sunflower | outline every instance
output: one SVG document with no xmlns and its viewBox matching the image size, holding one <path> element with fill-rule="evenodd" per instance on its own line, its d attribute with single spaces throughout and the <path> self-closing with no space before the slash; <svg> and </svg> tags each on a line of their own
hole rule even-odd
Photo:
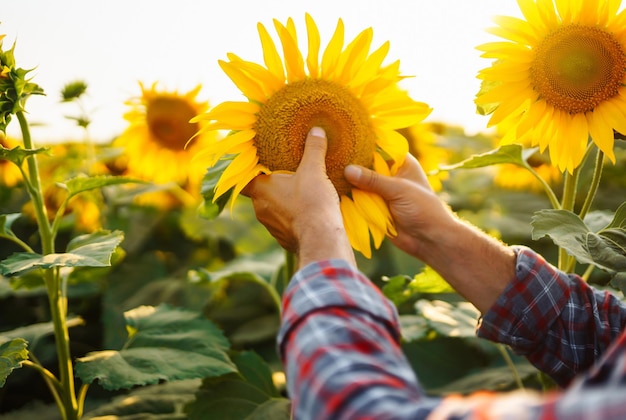
<svg viewBox="0 0 626 420">
<path fill-rule="evenodd" d="M 215 199 L 232 189 L 231 205 L 242 189 L 259 173 L 269 174 L 275 171 L 295 171 L 301 158 L 307 133 L 315 125 L 325 129 L 329 144 L 326 160 L 327 172 L 339 195 L 344 224 L 352 246 L 367 257 L 371 257 L 371 239 L 377 249 L 386 235 L 394 235 L 395 231 L 388 207 L 378 195 L 352 188 L 343 175 L 344 166 L 354 163 L 369 167 L 382 174 L 394 174 L 403 161 L 408 151 L 407 140 L 395 130 L 421 122 L 431 111 L 426 104 L 414 101 L 397 84 L 404 77 L 399 74 L 399 61 L 382 66 L 389 49 L 389 41 L 370 53 L 373 32 L 371 28 L 365 29 L 344 47 L 344 24 L 340 18 L 329 42 L 322 53 L 319 32 L 313 18 L 305 14 L 308 52 L 305 58 L 299 49 L 295 25 L 291 17 L 284 25 L 274 19 L 274 24 L 282 49 L 282 57 L 267 30 L 260 22 L 258 26 L 265 66 L 244 60 L 232 53 L 227 55 L 228 61 L 219 60 L 219 65 L 248 100 L 224 102 L 193 120 L 211 122 L 204 130 L 230 130 L 229 135 L 206 148 L 201 154 L 208 157 L 209 165 L 214 165 L 223 157 L 234 157 L 219 179 L 215 191 Z"/>
<path fill-rule="evenodd" d="M 206 134 L 198 136 L 189 141 L 202 126 L 202 122 L 190 122 L 191 118 L 208 109 L 208 103 L 195 100 L 202 86 L 183 94 L 173 91 L 159 90 L 155 82 L 149 89 L 140 83 L 142 95 L 127 102 L 131 109 L 123 116 L 129 123 L 127 129 L 113 142 L 113 146 L 123 149 L 122 162 L 116 162 L 116 165 L 123 167 L 126 175 L 158 184 L 175 183 L 192 193 L 199 195 L 199 185 L 207 167 L 191 158 L 200 150 L 208 145 L 213 136 Z"/>
<path fill-rule="evenodd" d="M 483 53 L 483 57 L 495 60 L 490 67 L 480 71 L 478 76 L 483 82 L 483 87 L 475 99 L 480 111 L 491 115 L 489 125 L 509 124 L 513 126 L 502 141 L 509 142 L 530 141 L 542 151 L 548 148 L 551 162 L 562 171 L 573 172 L 581 163 L 590 140 L 615 164 L 614 131 L 626 134 L 626 11 L 619 12 L 621 0 L 600 1 L 584 0 L 517 0 L 526 20 L 504 16 L 496 18 L 497 26 L 490 31 L 506 41 L 488 43 L 478 47 Z"/>
</svg>

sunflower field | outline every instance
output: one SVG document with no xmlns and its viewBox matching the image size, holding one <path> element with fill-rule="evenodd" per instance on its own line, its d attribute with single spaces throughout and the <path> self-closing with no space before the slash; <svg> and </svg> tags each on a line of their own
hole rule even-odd
<svg viewBox="0 0 626 420">
<path fill-rule="evenodd" d="M 416 157 L 428 174 L 431 186 L 458 215 L 506 243 L 529 246 L 561 269 L 579 273 L 585 280 L 622 298 L 626 283 L 626 12 L 618 12 L 614 2 L 579 2 L 519 1 L 526 20 L 501 17 L 492 32 L 500 39 L 478 47 L 486 60 L 475 105 L 491 129 L 469 136 L 463 128 L 429 120 L 430 106 L 413 98 L 398 85 L 403 78 L 399 61 L 388 61 L 389 43 L 373 46 L 371 28 L 346 41 L 341 18 L 327 43 L 322 43 L 314 18 L 306 14 L 302 28 L 295 19 L 273 23 L 274 35 L 260 22 L 258 29 L 264 63 L 249 62 L 232 52 L 219 65 L 245 98 L 212 105 L 200 99 L 201 85 L 187 92 L 170 90 L 153 81 L 140 81 L 123 118 L 128 127 L 108 143 L 91 141 L 88 131 L 93 118 L 80 106 L 90 87 L 82 80 L 69 80 L 61 92 L 47 92 L 14 58 L 17 42 L 10 47 L 0 43 L 0 131 L 17 124 L 22 137 L 0 136 L 0 417 L 8 419 L 289 419 L 291 414 L 283 367 L 276 349 L 282 294 L 294 272 L 295 261 L 256 219 L 251 202 L 240 192 L 256 175 L 297 169 L 307 132 L 314 125 L 323 126 L 329 137 L 328 173 L 340 197 L 343 219 L 360 268 L 397 307 L 402 327 L 402 347 L 426 390 L 434 395 L 529 388 L 545 391 L 553 386 L 541 372 L 505 347 L 474 336 L 480 313 L 429 267 L 395 249 L 386 238 L 396 233 L 388 207 L 381 197 L 352 188 L 342 176 L 345 165 L 356 163 L 393 176 L 408 152 Z M 59 105 L 78 111 L 69 116 L 85 136 L 49 145 L 32 137 L 28 102 L 45 93 L 60 96 Z"/>
</svg>

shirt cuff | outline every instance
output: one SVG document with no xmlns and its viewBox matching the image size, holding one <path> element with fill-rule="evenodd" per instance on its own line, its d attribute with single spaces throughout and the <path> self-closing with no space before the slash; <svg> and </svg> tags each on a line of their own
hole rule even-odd
<svg viewBox="0 0 626 420">
<path fill-rule="evenodd" d="M 509 345 L 519 354 L 526 354 L 536 350 L 538 344 L 542 342 L 551 324 L 557 320 L 570 296 L 570 290 L 567 286 L 570 280 L 566 273 L 560 271 L 546 261 L 538 254 L 529 248 L 521 246 L 512 247 L 517 256 L 515 277 L 507 286 L 496 302 L 481 319 L 477 331 L 477 336 L 493 341 Z"/>
<path fill-rule="evenodd" d="M 396 308 L 368 278 L 346 261 L 341 259 L 331 259 L 312 263 L 304 267 L 295 274 L 284 293 L 282 302 L 283 306 L 281 327 L 277 338 L 280 347 L 284 343 L 287 335 L 297 324 L 301 320 L 310 314 L 325 308 L 338 307 L 360 310 L 382 321 L 387 327 L 394 338 L 399 342 L 400 338 L 398 316 Z"/>
</svg>

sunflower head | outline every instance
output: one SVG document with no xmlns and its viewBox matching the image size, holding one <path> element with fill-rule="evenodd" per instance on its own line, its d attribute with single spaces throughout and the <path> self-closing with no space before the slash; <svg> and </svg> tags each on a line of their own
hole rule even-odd
<svg viewBox="0 0 626 420">
<path fill-rule="evenodd" d="M 17 67 L 14 56 L 15 42 L 10 50 L 4 50 L 3 45 L 3 39 L 6 35 L 0 35 L 0 131 L 4 132 L 11 119 L 12 114 L 20 111 L 24 111 L 25 100 L 33 94 L 43 94 L 43 89 L 31 81 L 26 76 L 32 70 L 26 70 Z"/>
<path fill-rule="evenodd" d="M 159 89 L 156 83 L 148 88 L 140 83 L 142 95 L 126 102 L 130 109 L 124 116 L 129 124 L 125 131 L 113 142 L 113 146 L 121 148 L 123 152 L 116 163 L 117 167 L 123 167 L 126 175 L 159 184 L 174 183 L 194 195 L 198 195 L 200 182 L 205 171 L 205 166 L 191 158 L 211 141 L 215 133 L 205 132 L 196 136 L 197 132 L 202 129 L 204 122 L 189 122 L 192 118 L 208 109 L 208 103 L 196 99 L 201 87 L 201 85 L 186 93 Z"/>
<path fill-rule="evenodd" d="M 308 50 L 305 56 L 300 50 L 294 21 L 289 18 L 285 24 L 273 20 L 279 43 L 275 43 L 264 25 L 259 23 L 258 28 L 264 60 L 263 64 L 246 61 L 233 54 L 228 54 L 228 61 L 219 61 L 220 66 L 241 91 L 246 100 L 225 102 L 192 120 L 210 122 L 202 131 L 226 130 L 230 133 L 223 139 L 207 146 L 202 152 L 211 167 L 224 157 L 233 158 L 216 183 L 213 199 L 217 199 L 228 191 L 232 191 L 232 204 L 239 193 L 259 173 L 269 174 L 275 171 L 295 171 L 301 159 L 307 134 L 314 125 L 325 129 L 329 144 L 326 159 L 327 171 L 340 196 L 344 224 L 353 247 L 369 258 L 371 254 L 370 239 L 377 248 L 386 234 L 395 234 L 388 208 L 381 197 L 352 188 L 342 174 L 346 165 L 356 163 L 386 174 L 392 173 L 402 164 L 408 150 L 407 140 L 395 130 L 421 122 L 431 111 L 426 104 L 414 101 L 397 83 L 404 78 L 399 71 L 399 62 L 383 65 L 389 49 L 388 42 L 371 52 L 372 28 L 365 29 L 344 46 L 344 24 L 340 19 L 327 45 L 323 49 L 316 22 L 307 14 L 305 18 Z"/>
<path fill-rule="evenodd" d="M 626 11 L 619 11 L 621 1 L 583 1 L 527 0 L 518 2 L 525 19 L 502 17 L 496 19 L 497 26 L 491 32 L 505 40 L 481 45 L 484 57 L 494 59 L 492 66 L 479 72 L 479 78 L 483 80 L 483 87 L 475 99 L 479 109 L 492 114 L 488 124 L 498 126 L 503 124 L 512 127 L 504 138 L 513 142 L 530 141 L 544 151 L 547 147 L 552 163 L 562 171 L 572 172 L 581 163 L 590 139 L 598 147 L 615 163 L 614 144 L 615 132 L 624 133 L 626 128 Z"/>
</svg>

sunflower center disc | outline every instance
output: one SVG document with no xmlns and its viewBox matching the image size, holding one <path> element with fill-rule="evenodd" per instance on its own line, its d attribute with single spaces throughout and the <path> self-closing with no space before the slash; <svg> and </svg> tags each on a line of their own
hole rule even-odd
<svg viewBox="0 0 626 420">
<path fill-rule="evenodd" d="M 188 121 L 197 114 L 189 104 L 179 98 L 157 97 L 151 101 L 147 107 L 146 116 L 148 126 L 151 133 L 163 147 L 174 150 L 182 150 L 187 142 L 197 131 L 197 125 Z"/>
<path fill-rule="evenodd" d="M 626 55 L 620 43 L 609 33 L 597 28 L 573 24 L 558 29 L 547 36 L 537 49 L 530 70 L 532 85 L 544 100 L 556 108 L 572 114 L 592 111 L 597 105 L 618 94 L 626 73 Z"/>
<path fill-rule="evenodd" d="M 376 147 L 376 136 L 370 121 L 370 117 L 361 101 L 345 87 L 327 80 L 317 79 L 307 79 L 286 85 L 268 99 L 261 109 L 255 126 L 256 134 L 254 141 L 260 163 L 268 167 L 271 171 L 282 170 L 295 171 L 300 163 L 308 131 L 314 126 L 322 127 L 326 133 L 328 141 L 328 149 L 326 157 L 327 174 L 340 195 L 348 195 L 351 189 L 350 185 L 344 178 L 343 171 L 346 165 L 353 163 L 372 168 L 374 154 Z"/>
</svg>

